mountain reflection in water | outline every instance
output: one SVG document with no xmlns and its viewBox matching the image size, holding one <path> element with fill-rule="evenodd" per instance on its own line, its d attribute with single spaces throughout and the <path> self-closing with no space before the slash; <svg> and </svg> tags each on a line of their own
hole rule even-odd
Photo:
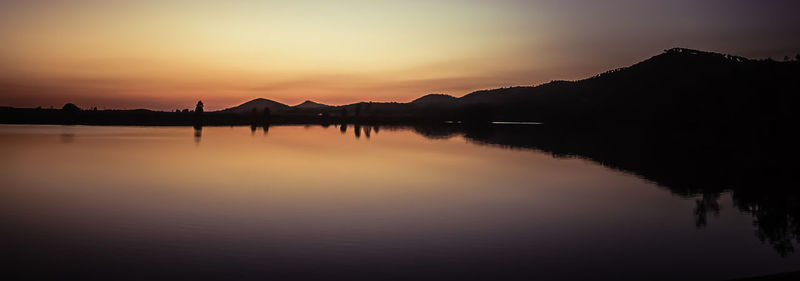
<svg viewBox="0 0 800 281">
<path fill-rule="evenodd" d="M 718 201 L 723 193 L 730 192 L 737 210 L 752 216 L 757 238 L 772 245 L 780 255 L 785 256 L 794 252 L 794 243 L 800 243 L 800 187 L 798 139 L 777 127 L 749 128 L 725 126 L 632 126 L 586 126 L 576 127 L 527 123 L 497 122 L 492 124 L 472 126 L 450 123 L 409 126 L 388 126 L 392 129 L 410 129 L 428 139 L 445 139 L 460 136 L 475 144 L 514 149 L 533 150 L 548 153 L 557 158 L 579 158 L 589 160 L 604 166 L 641 177 L 667 189 L 675 195 L 686 198 L 698 197 L 694 211 L 696 228 L 701 229 L 708 225 L 708 215 L 718 215 L 720 207 Z M 363 132 L 368 140 L 371 131 L 380 132 L 380 125 L 354 124 L 353 137 L 360 138 Z M 340 124 L 341 133 L 347 132 L 348 124 Z M 270 126 L 263 126 L 265 133 Z"/>
<path fill-rule="evenodd" d="M 513 149 L 529 149 L 548 153 L 557 158 L 568 158 L 575 157 L 590 160 L 607 167 L 633 174 L 658 184 L 678 196 L 690 198 L 699 196 L 694 213 L 697 228 L 703 228 L 709 223 L 707 215 L 719 213 L 718 201 L 722 193 L 731 192 L 736 208 L 752 216 L 758 239 L 771 244 L 778 253 L 784 256 L 794 252 L 794 243 L 800 243 L 800 184 L 798 139 L 780 128 L 705 127 L 648 127 L 644 126 L 630 127 L 578 127 L 506 125 L 502 126 L 416 126 L 414 131 L 428 138 L 438 139 L 461 135 L 476 144 L 488 145 Z"/>
<path fill-rule="evenodd" d="M 719 280 L 797 270 L 798 255 L 794 252 L 798 241 L 797 142 L 780 128 L 581 126 L 499 124 L 482 126 L 455 124 L 396 126 L 366 124 L 329 125 L 325 126 L 181 127 L 129 127 L 0 125 L 0 180 L 0 245 L 12 259 L 10 276 L 20 280 L 95 279 L 159 280 L 163 279 L 434 280 L 457 279 L 468 280 Z"/>
</svg>

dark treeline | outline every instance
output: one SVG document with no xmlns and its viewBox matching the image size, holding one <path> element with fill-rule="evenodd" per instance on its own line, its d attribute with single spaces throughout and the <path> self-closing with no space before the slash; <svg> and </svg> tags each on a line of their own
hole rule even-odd
<svg viewBox="0 0 800 281">
<path fill-rule="evenodd" d="M 748 126 L 736 125 L 694 126 L 672 125 L 652 126 L 616 125 L 612 126 L 592 124 L 587 126 L 539 125 L 532 126 L 514 125 L 443 125 L 419 125 L 414 127 L 415 131 L 428 138 L 446 138 L 459 135 L 474 143 L 516 149 L 529 149 L 544 152 L 559 158 L 582 158 L 635 175 L 662 186 L 677 196 L 698 198 L 694 212 L 696 227 L 701 228 L 714 222 L 708 218 L 719 211 L 718 200 L 723 192 L 731 192 L 736 208 L 745 213 L 752 215 L 757 237 L 783 255 L 793 252 L 795 243 L 800 243 L 800 178 L 800 167 L 800 139 L 788 128 L 770 125 Z"/>
<path fill-rule="evenodd" d="M 171 111 L 155 111 L 143 109 L 131 110 L 83 110 L 70 103 L 59 109 L 0 107 L 0 123 L 15 124 L 50 124 L 73 125 L 127 125 L 174 126 L 178 125 L 189 126 L 250 125 L 277 124 L 339 124 L 343 123 L 356 124 L 410 124 L 435 121 L 431 119 L 405 115 L 369 115 L 359 112 L 362 106 L 357 105 L 352 107 L 352 113 L 347 113 L 348 106 L 344 106 L 334 114 L 330 114 L 313 110 L 288 110 L 275 113 L 268 107 L 248 109 L 249 114 L 227 111 L 199 112 L 195 110 Z"/>
<path fill-rule="evenodd" d="M 292 106 L 265 99 L 256 99 L 235 107 L 215 112 L 204 112 L 200 119 L 190 110 L 178 110 L 174 112 L 162 112 L 146 110 L 120 110 L 38 109 L 0 108 L 0 123 L 15 123 L 158 125 L 187 125 L 199 122 L 208 125 L 245 125 L 266 120 L 274 124 L 291 123 L 405 123 L 455 121 L 471 123 L 484 123 L 488 121 L 536 121 L 552 123 L 578 123 L 655 122 L 708 123 L 797 121 L 800 89 L 797 79 L 800 75 L 800 61 L 753 60 L 736 56 L 676 48 L 631 66 L 613 70 L 581 81 L 555 81 L 535 87 L 516 87 L 477 91 L 459 98 L 440 94 L 427 95 L 408 103 L 363 102 L 341 106 L 330 106 L 309 101 Z"/>
<path fill-rule="evenodd" d="M 317 113 L 309 114 L 305 112 L 281 112 L 273 115 L 267 107 L 261 110 L 252 110 L 250 114 L 244 114 L 221 111 L 209 112 L 183 111 L 173 112 L 155 111 L 143 109 L 133 110 L 96 110 L 23 108 L 0 107 L 0 123 L 15 124 L 50 124 L 73 125 L 115 125 L 190 126 L 246 125 L 281 124 L 339 124 L 343 123 L 386 124 L 407 124 L 431 121 L 426 119 L 400 116 L 359 116 L 355 115 L 333 116 Z M 75 105 L 69 104 L 64 108 L 70 108 Z"/>
</svg>

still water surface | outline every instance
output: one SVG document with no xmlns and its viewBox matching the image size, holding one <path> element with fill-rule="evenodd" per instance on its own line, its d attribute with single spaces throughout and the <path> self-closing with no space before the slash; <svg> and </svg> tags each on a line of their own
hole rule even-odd
<svg viewBox="0 0 800 281">
<path fill-rule="evenodd" d="M 795 254 L 781 255 L 754 236 L 753 218 L 733 208 L 730 194 L 721 194 L 719 216 L 709 216 L 707 226 L 698 230 L 693 213 L 698 198 L 677 196 L 650 181 L 579 158 L 556 158 L 542 151 L 483 145 L 459 135 L 430 138 L 404 128 L 361 128 L 357 138 L 352 126 L 345 131 L 335 126 L 281 126 L 252 130 L 247 127 L 204 127 L 200 132 L 188 127 L 116 127 L 0 125 L 0 236 L 9 265 L 26 278 L 139 279 L 186 278 L 207 279 L 392 279 L 567 280 L 584 279 L 715 280 L 800 270 L 800 257 Z"/>
</svg>

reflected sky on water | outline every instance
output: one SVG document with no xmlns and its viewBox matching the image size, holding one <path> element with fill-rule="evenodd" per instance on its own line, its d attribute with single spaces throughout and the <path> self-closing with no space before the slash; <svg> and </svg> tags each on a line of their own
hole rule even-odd
<svg viewBox="0 0 800 281">
<path fill-rule="evenodd" d="M 756 238 L 753 217 L 735 207 L 733 192 L 722 191 L 712 203 L 701 195 L 678 195 L 645 176 L 610 168 L 584 157 L 556 157 L 545 149 L 522 149 L 498 141 L 498 134 L 482 138 L 474 133 L 450 133 L 436 129 L 352 126 L 201 127 L 117 127 L 0 125 L 0 180 L 0 218 L 4 247 L 17 268 L 38 267 L 33 277 L 68 276 L 106 279 L 111 276 L 141 279 L 174 277 L 256 279 L 267 277 L 295 278 L 400 279 L 540 279 L 547 280 L 594 279 L 713 280 L 776 273 L 800 269 L 800 258 L 795 254 L 780 255 L 771 245 Z M 698 202 L 711 204 L 704 226 L 697 228 Z"/>
</svg>

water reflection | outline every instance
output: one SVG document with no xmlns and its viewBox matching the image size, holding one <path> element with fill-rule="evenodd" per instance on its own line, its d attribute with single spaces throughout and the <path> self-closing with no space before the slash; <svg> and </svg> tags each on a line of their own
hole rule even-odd
<svg viewBox="0 0 800 281">
<path fill-rule="evenodd" d="M 476 144 L 495 146 L 512 149 L 529 149 L 548 153 L 558 158 L 570 158 L 575 157 L 590 160 L 604 166 L 642 177 L 670 190 L 675 195 L 688 198 L 698 197 L 694 211 L 695 224 L 698 229 L 706 228 L 708 223 L 707 215 L 719 215 L 721 194 L 728 192 L 732 194 L 736 209 L 752 216 L 757 236 L 761 241 L 768 243 L 781 255 L 786 256 L 794 251 L 794 243 L 800 243 L 800 184 L 798 171 L 800 167 L 796 159 L 800 159 L 797 138 L 778 128 L 758 128 L 757 133 L 737 127 L 698 127 L 694 128 L 678 127 L 591 127 L 569 128 L 554 126 L 479 126 L 475 127 L 435 125 L 413 127 L 414 131 L 430 139 L 450 138 L 459 135 Z"/>
<path fill-rule="evenodd" d="M 710 211 L 714 216 L 718 216 L 720 212 L 720 206 L 719 202 L 721 194 L 717 193 L 715 194 L 702 194 L 700 199 L 695 200 L 696 206 L 694 210 L 695 218 L 695 224 L 698 229 L 706 228 L 707 224 L 707 216 Z"/>
<path fill-rule="evenodd" d="M 194 140 L 196 144 L 199 144 L 201 140 L 202 136 L 202 125 L 195 125 L 193 126 L 194 132 Z"/>
<path fill-rule="evenodd" d="M 771 245 L 780 255 L 785 256 L 795 251 L 794 244 L 800 242 L 800 186 L 796 172 L 798 168 L 798 150 L 794 144 L 794 140 L 777 131 L 764 130 L 758 135 L 747 134 L 736 128 L 717 127 L 711 128 L 642 127 L 626 128 L 597 127 L 559 128 L 555 126 L 527 125 L 462 126 L 452 125 L 420 125 L 411 127 L 415 132 L 429 139 L 446 139 L 461 136 L 475 144 L 495 146 L 510 149 L 529 149 L 547 153 L 557 158 L 583 158 L 607 167 L 633 174 L 656 183 L 680 197 L 695 198 L 694 219 L 696 228 L 703 229 L 708 225 L 708 215 L 718 216 L 720 212 L 719 201 L 723 193 L 730 192 L 734 200 L 734 206 L 740 211 L 752 216 L 757 238 Z M 360 139 L 362 128 L 366 138 L 370 138 L 372 127 L 377 133 L 380 128 L 366 125 L 354 124 L 354 136 Z M 345 133 L 347 125 L 342 123 L 340 130 Z"/>
<path fill-rule="evenodd" d="M 466 126 L 448 125 L 422 125 L 410 127 L 416 133 L 430 139 L 447 139 L 460 136 L 475 144 L 488 145 L 511 149 L 526 149 L 544 152 L 558 158 L 583 158 L 607 167 L 633 174 L 656 183 L 680 197 L 695 198 L 694 218 L 695 226 L 699 229 L 707 228 L 709 215 L 718 216 L 720 212 L 719 201 L 723 193 L 730 192 L 734 200 L 734 208 L 752 216 L 757 238 L 771 245 L 780 255 L 785 256 L 794 252 L 794 243 L 800 243 L 800 196 L 798 180 L 796 173 L 798 152 L 793 140 L 775 131 L 764 131 L 759 135 L 746 134 L 735 128 L 716 127 L 712 128 L 642 127 L 628 128 L 592 127 L 568 128 L 539 125 L 510 125 Z M 358 139 L 363 133 L 368 140 L 373 129 L 376 133 L 381 129 L 377 126 L 354 124 L 354 136 Z M 348 124 L 340 124 L 340 132 L 346 133 Z"/>
<path fill-rule="evenodd" d="M 348 124 L 338 129 L 318 126 L 273 126 L 267 139 L 244 127 L 197 127 L 193 138 L 202 145 L 187 145 L 189 127 L 73 127 L 68 132 L 81 140 L 68 145 L 59 144 L 62 127 L 26 126 L 0 128 L 0 180 L 0 247 L 16 260 L 9 266 L 29 275 L 55 273 L 62 277 L 127 277 L 142 280 L 181 279 L 228 279 L 233 272 L 242 279 L 369 280 L 379 279 L 550 280 L 717 280 L 795 270 L 800 257 L 792 254 L 799 233 L 796 164 L 780 162 L 797 156 L 789 144 L 795 141 L 768 134 L 753 136 L 723 129 L 710 135 L 705 129 L 617 128 L 575 128 L 507 125 L 468 127 L 454 125 L 402 127 L 361 124 L 354 127 L 371 137 L 368 145 L 346 132 Z"/>
<path fill-rule="evenodd" d="M 362 132 L 366 139 L 370 139 L 372 135 L 373 129 L 376 135 L 380 131 L 379 126 L 375 125 L 361 124 L 357 123 L 353 125 L 353 130 L 355 138 L 358 139 L 362 136 Z M 347 124 L 340 124 L 340 131 L 343 135 L 347 130 Z M 323 128 L 327 128 L 324 125 Z"/>
<path fill-rule="evenodd" d="M 255 124 L 252 124 L 248 127 L 250 127 L 250 131 L 252 136 L 255 136 L 256 132 L 260 127 L 261 129 L 263 134 L 261 135 L 265 136 L 268 134 L 270 127 L 271 126 L 267 123 L 264 123 L 259 125 Z"/>
<path fill-rule="evenodd" d="M 797 172 L 798 151 L 794 144 L 795 139 L 767 129 L 759 135 L 745 134 L 737 129 L 715 127 L 711 133 L 705 128 L 624 128 L 592 127 L 570 128 L 540 125 L 495 125 L 489 126 L 421 125 L 410 127 L 388 126 L 395 130 L 410 129 L 427 139 L 440 140 L 462 137 L 474 144 L 514 149 L 532 150 L 546 153 L 556 158 L 582 158 L 604 166 L 635 175 L 653 182 L 682 198 L 692 198 L 694 205 L 693 212 L 695 228 L 702 229 L 713 223 L 709 217 L 719 216 L 722 194 L 730 193 L 736 209 L 753 217 L 756 238 L 771 245 L 780 255 L 785 256 L 795 252 L 795 243 L 800 243 L 800 195 Z M 357 139 L 363 134 L 369 140 L 373 131 L 378 134 L 380 126 L 353 124 L 353 136 Z M 74 143 L 75 133 L 59 133 L 59 140 L 64 143 Z M 203 127 L 198 125 L 194 127 L 194 142 L 200 144 Z M 250 129 L 253 136 L 259 126 L 267 134 L 270 126 L 251 125 Z M 348 124 L 338 124 L 341 134 L 346 133 Z"/>
<path fill-rule="evenodd" d="M 70 133 L 63 133 L 59 135 L 59 138 L 61 142 L 66 144 L 73 143 L 74 141 L 75 135 Z"/>
</svg>

